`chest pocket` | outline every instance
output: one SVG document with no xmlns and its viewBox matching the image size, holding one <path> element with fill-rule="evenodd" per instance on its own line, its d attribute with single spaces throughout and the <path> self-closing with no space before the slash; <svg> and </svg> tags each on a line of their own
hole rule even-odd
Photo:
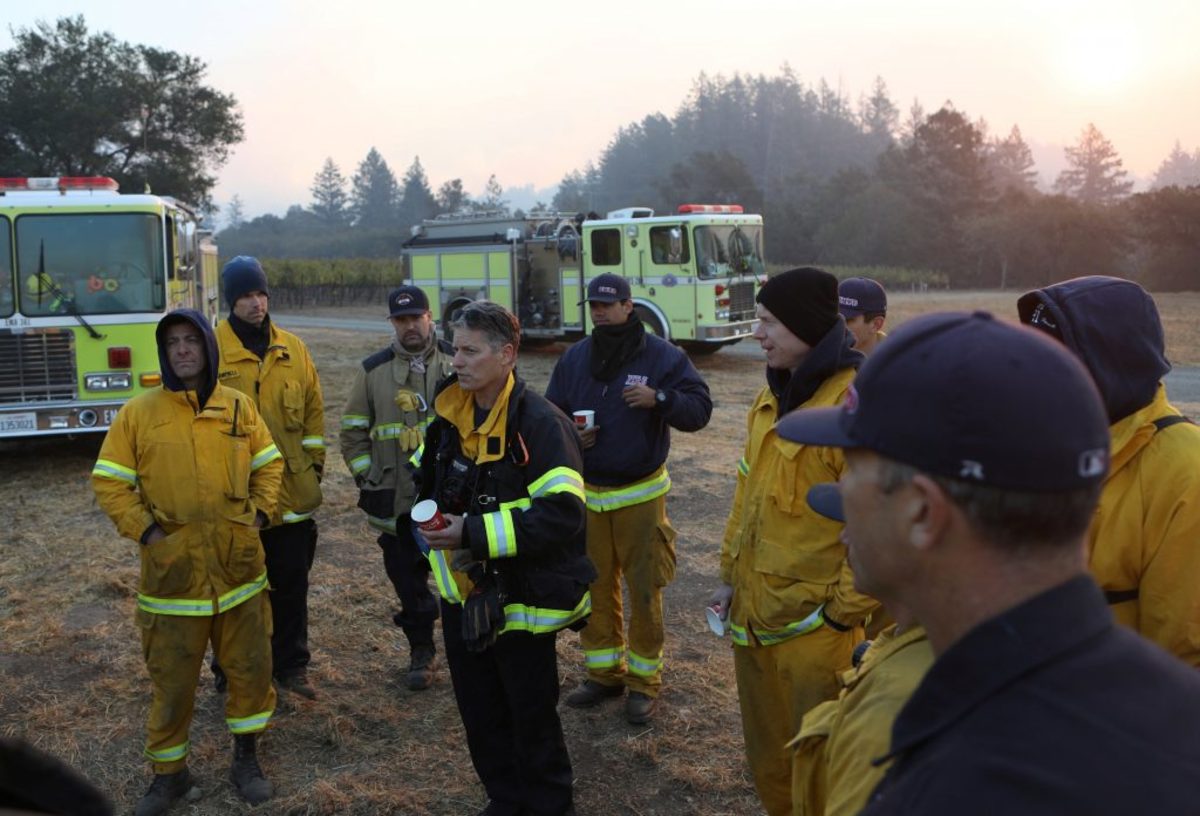
<svg viewBox="0 0 1200 816">
<path fill-rule="evenodd" d="M 303 431 L 304 427 L 305 399 L 303 389 L 300 383 L 289 379 L 284 384 L 282 398 L 284 429 L 291 432 Z"/>
<path fill-rule="evenodd" d="M 806 498 L 808 485 L 804 479 L 803 467 L 805 446 L 775 438 L 764 443 L 774 445 L 777 454 L 774 471 L 770 477 L 768 496 L 780 512 L 788 516 L 801 516 L 810 512 Z"/>
</svg>

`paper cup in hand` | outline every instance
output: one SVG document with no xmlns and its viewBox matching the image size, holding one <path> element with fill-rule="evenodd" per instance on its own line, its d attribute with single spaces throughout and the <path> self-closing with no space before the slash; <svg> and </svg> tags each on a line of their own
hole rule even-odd
<svg viewBox="0 0 1200 816">
<path fill-rule="evenodd" d="M 573 412 L 573 417 L 577 427 L 581 430 L 593 428 L 595 423 L 595 410 L 579 410 Z"/>
<path fill-rule="evenodd" d="M 728 630 L 728 622 L 727 618 L 723 618 L 716 607 L 708 606 L 705 610 L 708 624 L 713 633 L 719 636 L 723 637 Z"/>
<path fill-rule="evenodd" d="M 413 507 L 411 513 L 412 520 L 422 531 L 434 531 L 446 528 L 448 524 L 440 512 L 435 501 L 430 498 L 416 503 Z"/>
</svg>

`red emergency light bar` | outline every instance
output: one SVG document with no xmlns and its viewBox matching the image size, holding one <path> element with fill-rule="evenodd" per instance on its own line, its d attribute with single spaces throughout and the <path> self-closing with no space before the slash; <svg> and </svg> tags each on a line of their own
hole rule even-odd
<svg viewBox="0 0 1200 816">
<path fill-rule="evenodd" d="M 678 214 L 742 214 L 744 211 L 742 205 L 730 204 L 681 204 L 678 208 Z"/>
<path fill-rule="evenodd" d="M 86 190 L 93 191 L 107 191 L 116 192 L 119 188 L 119 183 L 110 177 L 69 176 L 65 177 L 10 177 L 0 178 L 0 191 L 52 191 L 56 190 L 61 192 Z"/>
</svg>

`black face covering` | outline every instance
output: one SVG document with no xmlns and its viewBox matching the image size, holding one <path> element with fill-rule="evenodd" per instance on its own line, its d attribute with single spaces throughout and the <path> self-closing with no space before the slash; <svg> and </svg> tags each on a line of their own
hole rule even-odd
<svg viewBox="0 0 1200 816">
<path fill-rule="evenodd" d="M 590 372 L 593 378 L 601 382 L 607 382 L 615 376 L 622 366 L 641 351 L 645 344 L 645 328 L 636 313 L 631 313 L 624 324 L 596 326 L 591 333 L 592 342 L 590 362 Z"/>
<path fill-rule="evenodd" d="M 269 344 L 270 336 L 270 322 L 269 315 L 265 316 L 260 326 L 255 326 L 230 313 L 228 320 L 231 328 L 247 350 L 252 352 L 261 359 L 265 359 L 265 353 Z"/>
</svg>

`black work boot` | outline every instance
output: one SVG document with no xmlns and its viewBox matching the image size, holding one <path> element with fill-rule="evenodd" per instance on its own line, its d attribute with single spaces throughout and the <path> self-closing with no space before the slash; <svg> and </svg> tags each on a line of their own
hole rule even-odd
<svg viewBox="0 0 1200 816">
<path fill-rule="evenodd" d="M 277 682 L 279 686 L 293 693 L 310 700 L 317 700 L 317 693 L 310 683 L 305 669 L 301 668 L 278 677 Z"/>
<path fill-rule="evenodd" d="M 260 804 L 270 799 L 273 792 L 272 785 L 265 777 L 258 763 L 256 755 L 256 734 L 235 735 L 234 758 L 230 771 L 230 778 L 241 797 L 252 805 Z"/>
<path fill-rule="evenodd" d="M 135 816 L 159 816 L 166 813 L 174 802 L 188 793 L 192 786 L 189 770 L 186 768 L 171 774 L 156 774 L 150 787 L 137 804 L 135 811 Z"/>
<path fill-rule="evenodd" d="M 587 679 L 566 697 L 565 701 L 567 705 L 576 708 L 589 708 L 597 705 L 604 700 L 621 696 L 625 691 L 624 685 L 606 685 L 595 681 L 591 679 Z"/>
<path fill-rule="evenodd" d="M 431 643 L 412 646 L 410 664 L 406 679 L 407 687 L 414 691 L 427 689 L 432 685 L 433 672 L 437 664 L 437 658 L 435 648 Z"/>
</svg>

